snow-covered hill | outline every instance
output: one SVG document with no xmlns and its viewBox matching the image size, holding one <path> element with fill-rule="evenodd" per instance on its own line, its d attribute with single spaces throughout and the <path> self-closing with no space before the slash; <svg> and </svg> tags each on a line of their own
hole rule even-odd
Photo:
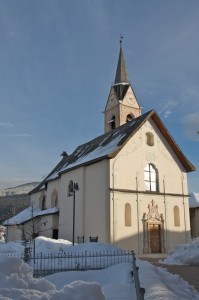
<svg viewBox="0 0 199 300">
<path fill-rule="evenodd" d="M 31 182 L 33 183 L 29 183 L 21 185 L 11 188 L 4 189 L 0 190 L 0 196 L 6 196 L 15 195 L 24 194 L 28 194 L 28 192 L 32 190 L 32 189 L 38 185 L 38 182 Z"/>
</svg>

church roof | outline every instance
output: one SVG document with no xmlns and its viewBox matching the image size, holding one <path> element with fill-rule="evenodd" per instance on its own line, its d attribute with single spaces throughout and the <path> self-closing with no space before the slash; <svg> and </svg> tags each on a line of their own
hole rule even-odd
<svg viewBox="0 0 199 300">
<path fill-rule="evenodd" d="M 51 215 L 60 213 L 59 212 L 59 208 L 55 207 L 44 210 L 39 209 L 41 208 L 36 208 L 28 207 L 15 216 L 3 222 L 4 227 L 5 226 L 14 225 L 19 225 L 28 222 L 28 221 L 33 219 L 39 217 L 46 215 Z"/>
<path fill-rule="evenodd" d="M 89 142 L 79 146 L 68 158 L 68 160 L 58 173 L 60 174 L 66 172 L 70 170 L 78 167 L 82 165 L 86 165 L 91 164 L 103 159 L 108 158 L 106 159 L 115 157 L 120 150 L 126 143 L 139 129 L 147 120 L 151 118 L 156 124 L 168 142 L 178 158 L 181 162 L 187 172 L 195 170 L 195 167 L 191 163 L 184 155 L 168 131 L 164 125 L 155 111 L 152 110 L 119 127 L 108 132 L 94 139 Z"/>
<path fill-rule="evenodd" d="M 153 110 L 152 110 L 144 114 L 123 125 L 103 134 L 88 142 L 77 147 L 71 155 L 65 156 L 63 158 L 49 174 L 38 186 L 29 193 L 30 194 L 40 191 L 46 188 L 45 186 L 48 182 L 59 178 L 61 174 L 65 173 L 73 169 L 79 168 L 79 167 L 93 164 L 104 159 L 114 158 L 127 142 L 140 128 L 147 120 L 152 119 L 155 123 L 162 134 L 167 141 L 174 152 L 180 161 L 187 173 L 195 170 L 195 168 L 189 160 L 185 156 L 170 134 L 165 126 L 160 119 L 157 113 Z"/>
<path fill-rule="evenodd" d="M 182 164 L 186 172 L 194 171 L 195 168 L 182 152 L 164 125 L 155 111 L 152 110 L 119 127 L 108 132 L 88 142 L 77 147 L 74 152 L 70 155 L 62 159 L 59 163 L 39 185 L 33 190 L 29 193 L 31 194 L 45 188 L 45 184 L 50 181 L 54 180 L 60 177 L 61 174 L 82 166 L 90 165 L 99 161 L 106 159 L 114 158 L 117 154 L 124 146 L 127 142 L 139 129 L 145 122 L 151 118 L 156 124 L 159 129 L 167 141 Z"/>
<path fill-rule="evenodd" d="M 67 154 L 66 156 L 64 151 L 60 156 L 64 156 L 63 157 L 61 160 L 45 178 L 32 190 L 27 194 L 31 195 L 33 193 L 39 191 L 37 190 L 41 190 L 45 188 L 45 183 L 58 177 L 58 173 L 61 169 L 66 163 L 67 161 L 68 156 Z"/>
</svg>

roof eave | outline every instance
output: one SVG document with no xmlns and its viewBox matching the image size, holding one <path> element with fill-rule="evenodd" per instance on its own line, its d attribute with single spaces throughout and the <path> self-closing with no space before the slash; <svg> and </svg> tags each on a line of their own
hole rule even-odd
<svg viewBox="0 0 199 300">
<path fill-rule="evenodd" d="M 174 139 L 169 132 L 165 125 L 164 125 L 159 117 L 155 111 L 153 111 L 153 113 L 151 116 L 152 119 L 156 124 L 158 128 L 163 134 L 163 135 L 169 144 L 180 161 L 187 172 L 191 172 L 196 170 L 195 166 L 189 161 L 183 153 L 179 146 L 176 143 Z"/>
<path fill-rule="evenodd" d="M 47 216 L 48 215 L 52 215 L 59 214 L 59 211 L 55 211 L 57 212 L 52 212 L 48 213 L 41 215 L 43 214 L 34 216 L 33 217 L 27 220 L 19 222 L 12 224 L 5 224 L 2 226 L 6 226 L 4 227 L 8 226 L 19 225 L 24 224 L 31 220 L 35 219 L 39 217 Z"/>
<path fill-rule="evenodd" d="M 109 154 L 106 154 L 106 155 L 96 158 L 87 162 L 82 163 L 75 166 L 71 166 L 71 167 L 66 169 L 59 172 L 58 174 L 61 175 L 70 171 L 76 169 L 80 167 L 91 165 L 95 163 L 105 159 L 109 159 Z"/>
</svg>

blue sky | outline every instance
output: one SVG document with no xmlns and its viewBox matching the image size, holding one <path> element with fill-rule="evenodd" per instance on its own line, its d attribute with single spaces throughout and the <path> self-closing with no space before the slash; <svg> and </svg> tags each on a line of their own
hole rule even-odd
<svg viewBox="0 0 199 300">
<path fill-rule="evenodd" d="M 144 112 L 155 109 L 184 153 L 198 169 L 199 165 L 199 90 L 199 0 L 169 0 L 165 1 L 155 0 L 113 0 L 10 0 L 0 0 L 0 155 L 0 189 L 28 182 L 41 180 L 54 166 L 60 159 L 60 155 L 64 149 L 70 154 L 77 146 L 103 133 L 103 113 L 111 85 L 114 79 L 119 51 L 119 43 L 120 33 L 124 36 L 123 47 L 129 78 Z M 189 174 L 189 191 L 199 192 L 199 171 Z"/>
</svg>

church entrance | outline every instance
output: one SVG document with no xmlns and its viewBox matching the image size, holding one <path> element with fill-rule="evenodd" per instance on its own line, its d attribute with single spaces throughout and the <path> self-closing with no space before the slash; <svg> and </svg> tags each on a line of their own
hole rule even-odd
<svg viewBox="0 0 199 300">
<path fill-rule="evenodd" d="M 149 224 L 149 229 L 150 241 L 150 245 L 151 253 L 160 253 L 161 251 L 161 236 L 160 225 L 158 224 Z"/>
<path fill-rule="evenodd" d="M 156 206 L 154 202 L 152 199 L 151 204 L 148 205 L 148 213 L 144 213 L 143 216 L 142 220 L 143 224 L 143 253 L 163 253 L 165 252 L 164 229 L 164 221 L 163 214 L 159 214 L 157 204 Z"/>
</svg>

